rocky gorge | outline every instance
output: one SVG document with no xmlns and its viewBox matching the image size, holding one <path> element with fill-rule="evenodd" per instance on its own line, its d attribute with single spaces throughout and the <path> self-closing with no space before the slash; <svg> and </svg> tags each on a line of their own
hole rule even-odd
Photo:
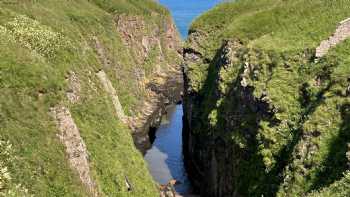
<svg viewBox="0 0 350 197">
<path fill-rule="evenodd" d="M 206 0 L 200 5 L 195 1 L 187 1 L 194 13 L 181 13 L 192 17 L 185 20 L 180 15 L 184 5 L 172 1 L 169 5 L 180 9 L 173 13 L 185 41 L 182 41 L 170 12 L 154 0 L 78 0 L 12 1 L 0 1 L 0 196 L 100 196 L 171 197 L 182 196 L 175 191 L 180 183 L 194 191 L 184 192 L 184 196 L 214 197 L 265 196 L 345 197 L 350 195 L 350 65 L 350 41 L 349 2 L 345 0 L 256 0 L 225 1 L 198 17 L 189 25 L 192 18 L 220 2 Z M 169 177 L 181 177 L 160 184 L 153 173 L 160 165 L 177 165 L 180 176 L 168 171 Z M 161 161 L 154 161 L 147 153 L 160 154 Z M 172 117 L 170 104 L 182 103 L 173 109 L 176 118 Z M 164 116 L 168 116 L 170 123 L 163 124 Z"/>
</svg>

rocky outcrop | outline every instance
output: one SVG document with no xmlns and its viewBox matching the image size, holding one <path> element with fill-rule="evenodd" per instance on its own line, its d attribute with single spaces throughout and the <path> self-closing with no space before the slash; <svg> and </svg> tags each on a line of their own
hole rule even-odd
<svg viewBox="0 0 350 197">
<path fill-rule="evenodd" d="M 157 24 L 153 24 L 150 26 L 146 25 L 144 20 L 142 16 L 137 16 L 119 15 L 115 20 L 117 30 L 120 32 L 124 44 L 128 49 L 132 49 L 130 51 L 134 56 L 139 65 L 145 61 L 152 51 L 157 51 L 157 60 L 162 62 L 163 54 L 160 38 L 158 36 L 161 30 Z"/>
<path fill-rule="evenodd" d="M 165 20 L 163 26 L 165 26 L 166 31 L 165 32 L 165 47 L 169 50 L 174 50 L 181 54 L 182 49 L 181 42 L 182 42 L 178 32 L 174 23 L 171 18 L 167 18 L 169 19 Z"/>
<path fill-rule="evenodd" d="M 200 197 L 197 195 L 188 194 L 186 195 L 182 195 L 178 194 L 175 190 L 175 185 L 178 184 L 176 180 L 171 180 L 165 185 L 161 185 L 160 188 L 161 193 L 160 197 Z"/>
<path fill-rule="evenodd" d="M 104 47 L 103 48 L 102 44 L 96 36 L 95 35 L 92 39 L 94 42 L 96 51 L 98 55 L 100 61 L 104 67 L 104 68 L 108 68 L 110 65 L 111 64 L 110 61 L 106 55 Z"/>
<path fill-rule="evenodd" d="M 146 25 L 145 19 L 140 16 L 119 15 L 115 19 L 115 24 L 117 29 L 120 33 L 123 44 L 135 58 L 135 63 L 139 65 L 148 64 L 148 60 L 151 56 L 155 56 L 154 68 L 150 71 L 145 69 L 140 66 L 136 66 L 134 70 L 135 75 L 138 82 L 138 86 L 140 90 L 145 92 L 145 97 L 142 103 L 135 111 L 135 115 L 129 118 L 129 125 L 132 130 L 135 144 L 142 153 L 151 145 L 148 133 L 151 129 L 159 126 L 162 114 L 165 112 L 165 106 L 171 103 L 175 103 L 181 100 L 182 84 L 182 74 L 180 65 L 181 59 L 181 40 L 171 17 L 167 17 L 158 24 Z M 158 13 L 153 13 L 151 17 L 159 17 Z M 178 62 L 178 64 L 174 64 L 174 60 Z M 174 56 L 168 57 L 169 53 Z"/>
<path fill-rule="evenodd" d="M 60 140 L 65 147 L 67 158 L 71 167 L 77 172 L 81 181 L 86 187 L 92 196 L 99 196 L 97 188 L 95 183 L 91 176 L 89 164 L 89 155 L 85 144 L 80 134 L 80 132 L 74 121 L 70 112 L 66 107 L 53 107 L 50 112 L 56 122 L 57 127 L 59 131 L 58 136 Z"/>
<path fill-rule="evenodd" d="M 101 70 L 96 74 L 98 77 L 104 89 L 109 95 L 110 96 L 115 109 L 116 117 L 125 123 L 127 123 L 128 119 L 124 112 L 115 89 L 114 88 L 111 82 L 108 78 L 105 72 Z"/>
<path fill-rule="evenodd" d="M 157 128 L 160 124 L 162 115 L 166 112 L 166 106 L 181 101 L 182 83 L 182 77 L 181 72 L 177 71 L 173 71 L 165 75 L 161 75 L 156 77 L 150 82 L 146 85 L 147 93 L 148 91 L 146 100 L 142 104 L 139 115 L 129 118 L 129 125 L 133 131 L 133 135 L 135 144 L 141 152 L 145 153 L 146 150 L 151 147 L 151 142 L 149 132 L 153 129 Z"/>
<path fill-rule="evenodd" d="M 68 77 L 66 79 L 68 83 L 68 90 L 66 92 L 66 96 L 68 100 L 72 103 L 77 103 L 80 99 L 81 85 L 78 77 L 76 73 L 74 72 L 70 72 Z"/>
<path fill-rule="evenodd" d="M 326 40 L 322 41 L 320 45 L 316 48 L 316 57 L 321 57 L 327 54 L 328 51 L 333 47 L 350 37 L 350 18 L 349 18 L 340 22 L 334 33 Z"/>
</svg>

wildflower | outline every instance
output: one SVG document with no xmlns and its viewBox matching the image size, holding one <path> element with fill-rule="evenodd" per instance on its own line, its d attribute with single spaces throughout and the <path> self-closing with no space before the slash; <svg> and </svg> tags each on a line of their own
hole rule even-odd
<svg viewBox="0 0 350 197">
<path fill-rule="evenodd" d="M 15 158 L 14 153 L 12 146 L 12 144 L 8 141 L 6 141 L 0 140 L 0 196 L 29 196 L 28 194 L 28 190 L 23 186 L 20 184 L 14 184 L 11 176 L 11 170 L 8 166 L 13 162 Z"/>
<path fill-rule="evenodd" d="M 29 18 L 23 15 L 18 15 L 20 16 L 15 17 L 13 21 L 8 22 L 5 26 L 7 28 L 0 28 L 0 34 L 7 31 L 11 33 L 14 37 L 16 41 L 24 47 L 46 57 L 53 57 L 58 50 L 62 48 L 67 47 L 71 44 L 67 41 L 61 33 L 55 32 L 49 27 L 41 24 L 37 21 Z"/>
</svg>

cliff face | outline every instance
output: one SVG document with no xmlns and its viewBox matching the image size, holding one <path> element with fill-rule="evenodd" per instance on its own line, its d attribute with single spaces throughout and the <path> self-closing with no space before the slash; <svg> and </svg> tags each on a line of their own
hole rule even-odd
<svg viewBox="0 0 350 197">
<path fill-rule="evenodd" d="M 186 166 L 195 186 L 203 196 L 345 196 L 349 195 L 348 175 L 349 161 L 349 112 L 350 108 L 349 85 L 349 35 L 342 21 L 348 17 L 346 12 L 348 5 L 346 1 L 239 1 L 220 5 L 202 16 L 193 23 L 184 51 L 185 64 L 184 71 L 185 88 L 184 105 L 184 151 Z M 326 42 L 331 43 L 327 47 L 325 54 L 316 53 Z"/>
<path fill-rule="evenodd" d="M 148 127 L 157 124 L 157 119 L 165 104 L 178 100 L 181 89 L 180 55 L 181 43 L 168 11 L 152 1 L 142 1 L 142 6 L 138 0 L 125 1 L 121 0 L 104 1 L 100 0 L 78 0 L 59 2 L 52 0 L 43 1 L 0 1 L 0 164 L 0 196 L 143 196 L 160 196 L 157 187 L 147 170 L 141 153 L 135 148 L 132 135 L 134 135 L 136 144 L 143 148 L 148 139 Z"/>
</svg>

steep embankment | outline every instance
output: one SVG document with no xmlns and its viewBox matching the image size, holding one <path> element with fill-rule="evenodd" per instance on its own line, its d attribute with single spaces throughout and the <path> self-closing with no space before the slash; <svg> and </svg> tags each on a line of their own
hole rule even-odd
<svg viewBox="0 0 350 197">
<path fill-rule="evenodd" d="M 155 119 L 164 102 L 177 96 L 169 93 L 175 93 L 179 83 L 180 41 L 170 16 L 166 10 L 150 0 L 109 0 L 75 0 L 67 1 L 41 0 L 39 1 L 0 1 L 0 154 L 0 196 L 22 196 L 26 195 L 45 196 L 159 196 L 156 185 L 149 174 L 141 154 L 135 147 L 131 136 L 132 132 L 143 132 L 142 137 L 147 139 L 147 125 Z"/>
<path fill-rule="evenodd" d="M 234 3 L 225 3 L 216 7 L 195 21 L 191 28 L 184 55 L 186 63 L 184 70 L 185 75 L 184 122 L 184 150 L 186 165 L 195 185 L 203 196 L 217 197 L 225 196 L 350 196 L 348 171 L 349 166 L 350 118 L 350 57 L 349 23 L 343 20 L 350 17 L 348 12 L 350 5 L 348 1 L 342 0 L 331 1 L 321 0 L 277 0 L 239 0 Z"/>
</svg>

